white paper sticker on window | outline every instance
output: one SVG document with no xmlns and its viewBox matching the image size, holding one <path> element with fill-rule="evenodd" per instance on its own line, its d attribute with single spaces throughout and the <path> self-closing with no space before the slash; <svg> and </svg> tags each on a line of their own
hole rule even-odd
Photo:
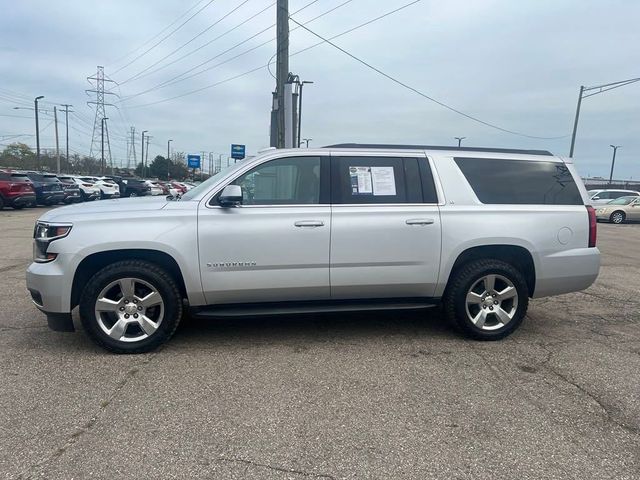
<svg viewBox="0 0 640 480">
<path fill-rule="evenodd" d="M 352 193 L 354 195 L 369 195 L 373 194 L 373 187 L 372 182 L 371 167 L 349 167 Z"/>
<path fill-rule="evenodd" d="M 373 189 L 373 194 L 376 196 L 396 196 L 396 189 L 394 173 L 394 167 L 370 167 L 371 173 Z"/>
</svg>

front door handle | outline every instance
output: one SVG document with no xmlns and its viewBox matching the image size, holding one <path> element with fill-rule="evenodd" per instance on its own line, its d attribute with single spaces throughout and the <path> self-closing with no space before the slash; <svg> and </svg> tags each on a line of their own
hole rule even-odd
<svg viewBox="0 0 640 480">
<path fill-rule="evenodd" d="M 320 227 L 324 226 L 324 222 L 323 221 L 315 220 L 305 220 L 303 221 L 297 221 L 293 224 L 297 227 Z"/>
<path fill-rule="evenodd" d="M 410 219 L 406 220 L 406 225 L 422 225 L 422 226 L 426 225 L 430 225 L 434 223 L 434 219 Z"/>
</svg>

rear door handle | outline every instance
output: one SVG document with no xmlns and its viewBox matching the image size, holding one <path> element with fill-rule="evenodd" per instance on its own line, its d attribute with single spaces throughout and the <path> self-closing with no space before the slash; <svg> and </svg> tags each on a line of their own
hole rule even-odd
<svg viewBox="0 0 640 480">
<path fill-rule="evenodd" d="M 406 225 L 422 225 L 422 226 L 426 225 L 430 225 L 434 223 L 434 219 L 410 219 L 406 220 Z"/>
<path fill-rule="evenodd" d="M 305 220 L 303 221 L 297 221 L 293 224 L 297 227 L 320 227 L 324 226 L 324 222 L 323 221 L 315 220 Z"/>
</svg>

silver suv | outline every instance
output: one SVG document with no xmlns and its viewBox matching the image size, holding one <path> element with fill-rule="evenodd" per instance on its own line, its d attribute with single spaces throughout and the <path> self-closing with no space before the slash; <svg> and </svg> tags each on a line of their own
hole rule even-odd
<svg viewBox="0 0 640 480">
<path fill-rule="evenodd" d="M 134 353 L 150 351 L 173 336 L 185 308 L 199 317 L 250 316 L 262 314 L 417 308 L 442 304 L 447 317 L 465 334 L 480 341 L 504 338 L 522 323 L 530 299 L 585 289 L 593 283 L 599 273 L 600 255 L 596 245 L 596 219 L 585 189 L 571 162 L 543 151 L 345 144 L 316 149 L 272 150 L 219 173 L 176 200 L 155 197 L 117 200 L 66 207 L 49 211 L 38 220 L 34 232 L 34 261 L 27 270 L 27 285 L 35 305 L 47 315 L 51 329 L 73 331 L 71 312 L 77 305 L 84 329 L 98 344 L 116 353 Z"/>
</svg>

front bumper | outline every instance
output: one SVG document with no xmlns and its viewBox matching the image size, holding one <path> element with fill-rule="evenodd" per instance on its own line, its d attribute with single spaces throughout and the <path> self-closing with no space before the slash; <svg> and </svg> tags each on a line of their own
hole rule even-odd
<svg viewBox="0 0 640 480">
<path fill-rule="evenodd" d="M 10 198 L 8 202 L 9 206 L 23 207 L 35 203 L 36 201 L 36 195 L 31 193 L 27 194 L 23 194 Z"/>
</svg>

